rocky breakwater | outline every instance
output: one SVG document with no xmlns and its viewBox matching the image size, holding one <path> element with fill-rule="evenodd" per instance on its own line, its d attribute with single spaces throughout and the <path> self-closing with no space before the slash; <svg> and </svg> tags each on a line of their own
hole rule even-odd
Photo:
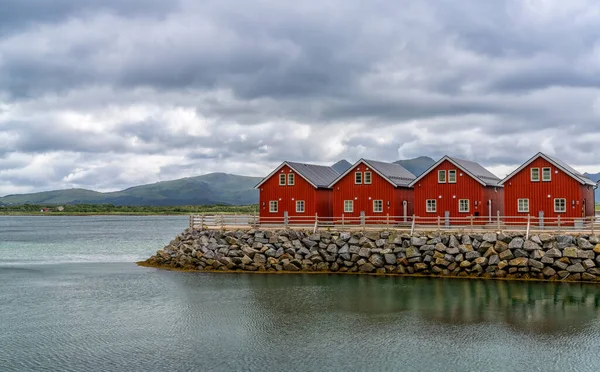
<svg viewBox="0 0 600 372">
<path fill-rule="evenodd" d="M 186 230 L 155 255 L 139 264 L 145 266 L 202 271 L 295 272 L 364 273 L 372 274 L 446 276 L 523 279 L 586 281 L 600 281 L 600 240 L 598 236 L 581 235 L 577 236 L 544 234 L 533 235 L 528 240 L 521 234 L 492 233 L 480 234 L 439 233 L 409 235 L 391 231 L 367 232 L 335 232 L 323 231 L 315 233 L 291 230 L 268 231 L 256 230 L 223 231 L 211 230 Z"/>
</svg>

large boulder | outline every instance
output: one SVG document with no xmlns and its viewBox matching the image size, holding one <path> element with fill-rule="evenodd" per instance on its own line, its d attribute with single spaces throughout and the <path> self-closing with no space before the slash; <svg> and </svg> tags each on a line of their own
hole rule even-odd
<svg viewBox="0 0 600 372">
<path fill-rule="evenodd" d="M 383 267 L 385 264 L 386 263 L 384 258 L 379 254 L 372 254 L 369 258 L 369 260 L 368 261 L 376 267 Z"/>
<path fill-rule="evenodd" d="M 509 249 L 518 249 L 523 248 L 524 243 L 524 239 L 520 238 L 521 237 L 517 237 L 513 239 L 512 239 L 508 246 Z"/>
<path fill-rule="evenodd" d="M 497 237 L 496 233 L 486 233 L 483 235 L 483 239 L 485 242 L 494 243 L 497 241 Z"/>
</svg>

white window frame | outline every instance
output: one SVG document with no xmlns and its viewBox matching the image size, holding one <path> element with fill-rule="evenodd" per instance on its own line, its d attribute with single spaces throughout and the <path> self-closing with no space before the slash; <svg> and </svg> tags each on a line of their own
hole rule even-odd
<svg viewBox="0 0 600 372">
<path fill-rule="evenodd" d="M 566 198 L 555 198 L 554 201 L 554 212 L 557 213 L 566 213 L 567 211 L 567 209 Z M 564 203 L 562 211 L 561 208 L 557 208 L 557 201 L 563 201 Z"/>
<path fill-rule="evenodd" d="M 373 213 L 383 213 L 383 200 L 373 200 Z M 380 203 L 381 207 L 380 210 L 377 210 L 376 208 L 376 204 L 379 203 Z"/>
<path fill-rule="evenodd" d="M 354 200 L 344 200 L 344 213 L 352 213 L 353 211 Z M 350 208 L 347 207 L 349 206 Z"/>
<path fill-rule="evenodd" d="M 456 183 L 457 181 L 457 171 L 455 170 L 448 170 L 447 181 L 447 183 Z M 451 175 L 452 174 L 453 174 L 454 180 L 452 180 Z"/>
<path fill-rule="evenodd" d="M 279 176 L 279 185 L 281 186 L 285 186 L 286 184 L 287 179 L 287 175 L 285 173 L 281 173 Z"/>
<path fill-rule="evenodd" d="M 355 184 L 361 184 L 363 183 L 363 179 L 362 172 L 355 172 Z"/>
<path fill-rule="evenodd" d="M 530 208 L 529 207 L 529 199 L 527 198 L 520 198 L 517 200 L 518 206 L 518 213 L 529 213 Z"/>
<path fill-rule="evenodd" d="M 287 183 L 290 187 L 291 186 L 295 185 L 295 174 L 293 173 L 289 173 L 287 177 Z"/>
<path fill-rule="evenodd" d="M 535 167 L 530 169 L 530 176 L 531 182 L 540 182 L 541 177 L 540 172 L 540 168 Z M 537 171 L 537 179 L 534 179 L 534 171 Z"/>
<path fill-rule="evenodd" d="M 269 212 L 272 213 L 278 213 L 278 201 L 276 200 L 272 200 L 270 201 L 269 202 Z"/>
<path fill-rule="evenodd" d="M 459 199 L 459 213 L 468 213 L 470 210 L 470 200 L 468 199 Z M 463 207 L 462 206 L 463 202 L 466 202 L 466 210 L 461 208 Z"/>
<path fill-rule="evenodd" d="M 442 184 L 447 183 L 447 179 L 446 172 L 445 170 L 438 170 L 438 183 Z M 441 177 L 440 177 L 443 173 L 443 180 L 441 180 Z"/>
<path fill-rule="evenodd" d="M 305 201 L 303 200 L 297 200 L 296 203 L 296 213 L 305 213 Z M 301 206 L 301 208 L 298 207 Z"/>
<path fill-rule="evenodd" d="M 542 173 L 541 178 L 543 182 L 550 182 L 552 179 L 552 169 L 549 167 L 543 167 L 541 173 Z M 544 171 L 548 170 L 548 177 L 547 180 L 544 176 Z"/>
<path fill-rule="evenodd" d="M 372 182 L 372 172 L 370 171 L 365 171 L 363 177 L 364 178 L 363 180 L 364 184 L 371 184 Z M 367 179 L 367 175 L 368 177 L 368 182 Z"/>
<path fill-rule="evenodd" d="M 426 200 L 426 212 L 429 213 L 436 213 L 437 211 L 437 200 L 435 199 L 430 199 Z M 430 207 L 433 206 L 433 208 Z"/>
</svg>

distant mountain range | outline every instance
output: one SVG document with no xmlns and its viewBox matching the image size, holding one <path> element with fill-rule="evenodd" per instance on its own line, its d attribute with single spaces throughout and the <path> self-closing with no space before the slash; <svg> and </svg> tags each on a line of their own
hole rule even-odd
<svg viewBox="0 0 600 372">
<path fill-rule="evenodd" d="M 241 205 L 258 204 L 258 190 L 253 188 L 263 178 L 241 176 L 222 173 L 212 173 L 206 175 L 134 187 L 121 191 L 104 193 L 82 189 L 72 189 L 17 195 L 10 195 L 0 198 L 0 204 L 43 204 L 48 205 L 71 204 L 106 204 L 140 206 L 208 205 L 216 204 Z"/>
<path fill-rule="evenodd" d="M 212 173 L 206 175 L 133 187 L 121 191 L 104 193 L 83 189 L 69 189 L 28 194 L 10 195 L 0 198 L 0 205 L 31 204 L 57 205 L 64 204 L 106 204 L 140 206 L 211 205 L 215 204 L 238 205 L 258 204 L 258 191 L 253 187 L 261 181 L 263 177 L 251 177 L 219 173 Z M 401 160 L 394 162 L 403 166 L 416 176 L 420 175 L 436 162 L 430 157 L 419 157 L 413 159 Z M 344 159 L 331 166 L 339 173 L 343 173 L 353 165 Z M 584 175 L 595 181 L 600 180 L 600 174 L 589 174 Z M 600 201 L 600 190 L 596 190 L 596 201 Z"/>
</svg>

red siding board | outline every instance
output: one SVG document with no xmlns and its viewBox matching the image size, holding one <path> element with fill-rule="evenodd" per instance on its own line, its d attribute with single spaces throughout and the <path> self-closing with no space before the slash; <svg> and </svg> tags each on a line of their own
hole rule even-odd
<svg viewBox="0 0 600 372">
<path fill-rule="evenodd" d="M 537 218 L 542 211 L 546 218 L 554 219 L 560 215 L 563 218 L 575 218 L 594 215 L 594 200 L 592 187 L 582 185 L 572 177 L 542 158 L 539 157 L 530 164 L 505 182 L 505 212 L 507 216 L 526 216 L 530 214 Z M 532 182 L 530 174 L 532 168 L 540 168 L 540 175 L 543 167 L 551 167 L 551 181 L 545 181 Z M 554 198 L 566 198 L 567 211 L 563 213 L 554 212 Z M 529 199 L 529 213 L 518 213 L 518 200 L 522 198 Z"/>
<path fill-rule="evenodd" d="M 354 218 L 357 223 L 362 211 L 367 217 L 381 217 L 385 219 L 388 213 L 390 217 L 404 217 L 404 211 L 403 201 L 407 200 L 407 217 L 412 214 L 414 194 L 412 189 L 404 187 L 396 187 L 367 166 L 362 163 L 353 168 L 353 170 L 336 182 L 333 186 L 333 215 L 337 218 L 341 218 L 342 214 L 346 218 Z M 371 170 L 372 178 L 371 184 L 355 184 L 355 172 L 363 172 Z M 354 200 L 354 210 L 352 213 L 344 212 L 344 200 Z M 383 200 L 383 212 L 373 212 L 373 200 Z"/>
<path fill-rule="evenodd" d="M 414 195 L 415 203 L 414 212 L 417 217 L 432 217 L 431 223 L 437 220 L 437 217 L 445 218 L 445 212 L 448 211 L 451 218 L 464 217 L 468 217 L 472 215 L 478 215 L 484 217 L 489 217 L 488 206 L 488 200 L 492 200 L 492 216 L 496 215 L 498 211 L 503 211 L 503 188 L 486 187 L 470 176 L 448 161 L 444 161 L 420 180 L 414 187 Z M 446 174 L 450 170 L 457 170 L 456 183 L 438 183 L 438 170 L 445 170 Z M 430 199 L 435 199 L 437 204 L 436 212 L 426 212 L 426 201 Z M 459 212 L 459 199 L 469 199 L 469 212 Z"/>
<path fill-rule="evenodd" d="M 284 219 L 284 212 L 287 211 L 290 218 L 290 223 L 298 222 L 303 223 L 297 220 L 305 218 L 313 221 L 316 213 L 321 217 L 331 217 L 329 202 L 332 193 L 330 189 L 316 189 L 298 174 L 286 165 L 278 172 L 270 178 L 260 187 L 259 194 L 259 203 L 261 222 L 266 223 L 282 223 Z M 282 173 L 286 174 L 295 173 L 295 181 L 293 186 L 279 186 L 279 175 Z M 296 213 L 296 200 L 305 200 L 305 213 Z M 279 204 L 277 213 L 269 213 L 269 202 L 273 200 L 277 200 Z"/>
</svg>

